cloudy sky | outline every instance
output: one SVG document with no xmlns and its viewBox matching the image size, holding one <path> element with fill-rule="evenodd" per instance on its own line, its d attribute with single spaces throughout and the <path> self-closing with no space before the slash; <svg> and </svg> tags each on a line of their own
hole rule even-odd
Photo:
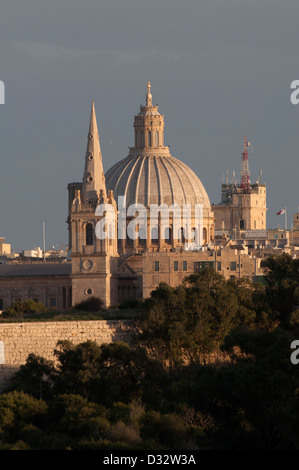
<svg viewBox="0 0 299 470">
<path fill-rule="evenodd" d="M 298 26 L 299 0 L 124 0 L 2 0 L 0 12 L 0 78 L 5 84 L 6 104 L 0 106 L 0 236 L 4 236 L 16 251 L 42 245 L 42 222 L 46 224 L 46 247 L 67 243 L 67 183 L 82 180 L 91 102 L 95 101 L 105 171 L 128 154 L 128 147 L 133 146 L 133 118 L 145 100 L 146 82 L 151 80 L 153 99 L 166 119 L 165 141 L 174 157 L 181 159 L 195 171 L 206 188 L 212 203 L 220 202 L 222 180 L 226 172 L 240 174 L 242 144 L 245 134 L 253 145 L 253 152 L 249 155 L 252 181 L 257 179 L 262 168 L 262 179 L 267 185 L 267 227 L 284 226 L 284 217 L 275 214 L 286 205 L 289 225 L 299 204 L 298 184 L 299 170 L 299 106 L 290 104 L 291 82 L 299 78 Z"/>
</svg>

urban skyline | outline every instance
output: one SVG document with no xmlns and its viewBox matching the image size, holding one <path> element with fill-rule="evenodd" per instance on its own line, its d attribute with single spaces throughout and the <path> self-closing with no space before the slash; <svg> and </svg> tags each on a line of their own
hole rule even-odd
<svg viewBox="0 0 299 470">
<path fill-rule="evenodd" d="M 223 5 L 215 0 L 206 5 L 191 0 L 183 5 L 176 1 L 158 2 L 141 5 L 132 0 L 97 3 L 91 3 L 87 10 L 81 1 L 72 2 L 71 14 L 68 0 L 37 7 L 37 1 L 29 0 L 27 7 L 16 0 L 4 6 L 0 21 L 1 52 L 1 79 L 5 84 L 5 105 L 0 106 L 0 140 L 3 165 L 0 178 L 1 190 L 1 234 L 16 252 L 43 244 L 43 222 L 45 222 L 47 247 L 67 243 L 67 183 L 82 180 L 91 100 L 95 101 L 99 126 L 100 141 L 105 171 L 127 155 L 127 148 L 133 145 L 133 119 L 144 99 L 146 82 L 151 81 L 154 101 L 166 119 L 165 145 L 169 145 L 172 155 L 190 166 L 204 184 L 211 202 L 217 204 L 221 199 L 221 184 L 226 175 L 240 177 L 242 144 L 245 134 L 252 143 L 249 161 L 252 181 L 257 180 L 262 169 L 262 180 L 267 184 L 267 227 L 284 227 L 284 216 L 275 214 L 287 206 L 289 229 L 298 205 L 298 139 L 299 107 L 290 103 L 291 83 L 299 77 L 296 61 L 296 3 L 290 0 L 282 5 L 277 2 L 253 2 L 241 5 L 232 0 Z M 14 12 L 17 6 L 22 23 L 15 19 Z M 34 21 L 29 13 L 34 8 L 37 14 Z"/>
</svg>

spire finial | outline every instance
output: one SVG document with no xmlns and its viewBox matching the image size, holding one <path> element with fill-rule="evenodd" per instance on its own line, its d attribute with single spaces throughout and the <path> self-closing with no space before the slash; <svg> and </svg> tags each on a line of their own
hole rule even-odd
<svg viewBox="0 0 299 470">
<path fill-rule="evenodd" d="M 150 81 L 148 81 L 147 86 L 146 104 L 146 106 L 152 106 L 152 101 L 151 86 Z"/>
</svg>

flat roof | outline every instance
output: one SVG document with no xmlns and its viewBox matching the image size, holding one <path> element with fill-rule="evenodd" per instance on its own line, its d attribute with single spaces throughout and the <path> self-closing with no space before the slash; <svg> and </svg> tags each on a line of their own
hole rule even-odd
<svg viewBox="0 0 299 470">
<path fill-rule="evenodd" d="M 67 276 L 71 274 L 71 263 L 36 263 L 28 264 L 30 263 L 4 264 L 0 264 L 0 277 L 10 277 L 33 276 Z"/>
</svg>

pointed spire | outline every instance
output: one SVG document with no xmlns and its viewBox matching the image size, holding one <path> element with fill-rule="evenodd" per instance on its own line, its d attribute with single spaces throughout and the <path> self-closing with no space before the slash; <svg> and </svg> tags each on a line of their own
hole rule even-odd
<svg viewBox="0 0 299 470">
<path fill-rule="evenodd" d="M 82 194 L 84 202 L 97 202 L 100 193 L 106 198 L 106 188 L 102 160 L 102 156 L 100 146 L 99 135 L 96 116 L 94 101 L 92 101 L 89 130 L 87 143 L 87 147 L 85 161 L 85 166 L 83 180 Z"/>
<path fill-rule="evenodd" d="M 97 123 L 95 108 L 94 100 L 92 100 L 91 113 L 90 118 L 89 133 L 88 137 L 90 138 L 95 137 L 99 141 L 99 135 Z M 99 144 L 99 142 L 97 143 Z"/>
</svg>

